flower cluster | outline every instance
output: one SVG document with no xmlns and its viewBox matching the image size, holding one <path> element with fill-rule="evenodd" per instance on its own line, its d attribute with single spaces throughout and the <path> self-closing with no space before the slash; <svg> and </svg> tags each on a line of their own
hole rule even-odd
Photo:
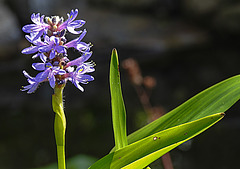
<svg viewBox="0 0 240 169">
<path fill-rule="evenodd" d="M 34 69 L 41 72 L 36 75 L 36 77 L 31 77 L 24 69 L 23 74 L 28 79 L 29 85 L 23 87 L 22 91 L 27 91 L 27 93 L 33 93 L 42 82 L 49 81 L 50 86 L 53 88 L 57 85 L 64 85 L 68 80 L 72 82 L 78 89 L 83 90 L 79 83 L 85 84 L 95 79 L 91 76 L 86 74 L 94 71 L 95 63 L 91 62 L 85 62 L 90 58 L 92 54 L 90 50 L 92 45 L 89 43 L 81 42 L 86 33 L 86 30 L 75 30 L 81 27 L 86 23 L 82 20 L 75 20 L 78 14 L 78 10 L 76 9 L 71 11 L 68 15 L 68 19 L 64 21 L 63 17 L 55 16 L 50 17 L 40 16 L 40 14 L 32 14 L 31 17 L 33 24 L 26 25 L 21 29 L 26 33 L 30 33 L 24 37 L 33 45 L 22 50 L 22 54 L 34 54 L 32 57 L 33 59 L 39 57 L 42 63 L 33 63 L 32 66 Z M 67 49 L 74 48 L 79 52 L 80 56 L 74 60 L 70 61 L 67 56 Z M 65 35 L 67 31 L 73 34 L 80 34 L 79 37 L 71 41 L 67 42 Z"/>
</svg>

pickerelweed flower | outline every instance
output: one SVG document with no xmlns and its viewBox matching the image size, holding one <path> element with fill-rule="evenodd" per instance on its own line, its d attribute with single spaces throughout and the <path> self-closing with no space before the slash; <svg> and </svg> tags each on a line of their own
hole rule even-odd
<svg viewBox="0 0 240 169">
<path fill-rule="evenodd" d="M 85 62 L 90 58 L 92 54 L 90 50 L 92 45 L 89 43 L 82 42 L 83 37 L 86 35 L 87 31 L 85 30 L 76 30 L 84 25 L 86 21 L 80 20 L 75 20 L 78 14 L 78 10 L 76 9 L 70 12 L 70 14 L 67 14 L 68 18 L 65 22 L 63 17 L 55 16 L 50 17 L 40 16 L 40 14 L 32 14 L 31 17 L 33 24 L 26 25 L 21 29 L 25 32 L 30 34 L 24 37 L 33 45 L 22 50 L 22 54 L 34 54 L 31 58 L 35 58 L 39 57 L 41 61 L 40 63 L 33 63 L 32 66 L 35 70 L 40 71 L 35 77 L 31 77 L 24 69 L 23 74 L 28 79 L 29 85 L 23 87 L 22 91 L 27 91 L 27 93 L 33 93 L 42 82 L 49 81 L 50 86 L 53 88 L 57 85 L 64 85 L 68 80 L 72 82 L 79 90 L 83 91 L 83 87 L 79 83 L 86 84 L 90 81 L 92 81 L 95 79 L 90 75 L 85 75 L 96 70 L 94 69 L 95 63 L 93 62 Z M 80 53 L 79 57 L 72 61 L 68 60 L 67 49 L 74 48 Z M 68 42 L 65 36 L 67 31 L 73 34 L 80 34 L 79 37 Z"/>
</svg>

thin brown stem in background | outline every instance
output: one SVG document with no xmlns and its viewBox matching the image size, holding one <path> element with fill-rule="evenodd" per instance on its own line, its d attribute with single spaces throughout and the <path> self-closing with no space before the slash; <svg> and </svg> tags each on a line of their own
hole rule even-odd
<svg viewBox="0 0 240 169">
<path fill-rule="evenodd" d="M 146 77 L 142 77 L 141 71 L 137 61 L 131 58 L 127 59 L 123 62 L 123 68 L 127 71 L 129 78 L 135 89 L 139 99 L 148 117 L 148 121 L 151 122 L 162 116 L 165 112 L 162 107 L 153 107 L 150 102 L 150 95 L 151 91 L 156 85 L 156 80 L 152 77 L 148 76 Z M 173 166 L 170 154 L 169 152 L 167 153 L 161 157 L 164 169 L 174 169 Z"/>
</svg>

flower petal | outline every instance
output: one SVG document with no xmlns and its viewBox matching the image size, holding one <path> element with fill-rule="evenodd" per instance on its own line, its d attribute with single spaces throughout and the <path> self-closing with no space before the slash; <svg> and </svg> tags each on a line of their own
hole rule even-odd
<svg viewBox="0 0 240 169">
<path fill-rule="evenodd" d="M 35 14 L 34 12 L 31 16 L 31 19 L 33 23 L 38 24 L 40 21 L 40 13 Z"/>
<path fill-rule="evenodd" d="M 74 21 L 68 24 L 68 26 L 76 28 L 79 28 L 83 26 L 86 22 L 87 21 L 81 20 L 78 20 Z"/>
<path fill-rule="evenodd" d="M 77 41 L 80 42 L 86 34 L 87 32 L 85 28 L 79 37 Z"/>
<path fill-rule="evenodd" d="M 32 54 L 37 52 L 38 50 L 38 46 L 31 46 L 27 48 L 26 48 L 21 51 L 21 53 L 26 54 Z"/>
<path fill-rule="evenodd" d="M 27 93 L 29 94 L 35 92 L 39 84 L 40 83 L 34 83 L 29 86 L 30 87 Z"/>
<path fill-rule="evenodd" d="M 58 53 L 63 53 L 63 54 L 67 52 L 65 48 L 62 46 L 56 46 L 56 49 Z"/>
<path fill-rule="evenodd" d="M 75 48 L 79 51 L 81 52 L 86 50 L 90 48 L 90 45 L 84 42 L 79 42 L 81 43 L 77 43 L 77 46 Z"/>
<path fill-rule="evenodd" d="M 47 59 L 47 56 L 46 56 L 42 53 L 39 54 L 41 61 L 45 63 Z"/>
<path fill-rule="evenodd" d="M 73 66 L 74 65 L 79 66 L 89 59 L 91 57 L 92 53 L 93 52 L 85 52 L 82 56 L 78 58 L 67 63 L 66 67 Z"/>
<path fill-rule="evenodd" d="M 77 80 L 81 83 L 86 84 L 90 81 L 93 81 L 94 79 L 94 77 L 89 75 L 81 75 L 77 77 Z"/>
<path fill-rule="evenodd" d="M 35 78 L 37 82 L 41 82 L 47 79 L 48 76 L 50 72 L 50 69 L 46 69 L 44 72 L 38 73 L 36 77 Z"/>
<path fill-rule="evenodd" d="M 29 79 L 33 79 L 33 77 L 32 77 L 24 70 L 23 69 L 23 73 L 25 77 Z"/>
<path fill-rule="evenodd" d="M 56 80 L 54 75 L 51 71 L 51 74 L 50 72 L 48 78 L 50 86 L 53 88 L 55 87 L 55 82 Z"/>
<path fill-rule="evenodd" d="M 35 36 L 32 41 L 34 42 L 36 40 L 43 35 L 44 31 L 44 29 L 41 29 Z"/>
<path fill-rule="evenodd" d="M 71 33 L 74 34 L 78 34 L 82 32 L 81 30 L 79 31 L 75 31 L 75 27 L 67 26 L 67 30 Z"/>
<path fill-rule="evenodd" d="M 51 50 L 49 58 L 52 59 L 55 57 L 55 50 Z"/>
<path fill-rule="evenodd" d="M 45 63 L 33 63 L 32 66 L 35 70 L 41 71 L 45 70 L 46 66 L 45 68 Z"/>
<path fill-rule="evenodd" d="M 70 15 L 68 13 L 68 22 L 71 22 L 77 17 L 78 13 L 78 9 L 74 9 L 76 10 L 71 10 Z"/>
<path fill-rule="evenodd" d="M 40 47 L 39 47 L 38 51 L 41 52 L 48 52 L 53 48 L 49 45 L 45 45 Z"/>
<path fill-rule="evenodd" d="M 78 81 L 73 81 L 73 83 L 77 88 L 83 92 L 84 90 L 85 89 L 81 86 L 80 86 Z"/>
<path fill-rule="evenodd" d="M 59 69 L 57 74 L 62 75 L 66 74 L 66 71 L 62 69 Z"/>
</svg>

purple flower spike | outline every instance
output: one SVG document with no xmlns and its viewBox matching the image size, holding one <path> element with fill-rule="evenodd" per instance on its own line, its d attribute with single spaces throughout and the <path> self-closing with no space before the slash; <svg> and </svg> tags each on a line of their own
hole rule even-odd
<svg viewBox="0 0 240 169">
<path fill-rule="evenodd" d="M 23 73 L 29 83 L 29 85 L 23 87 L 22 91 L 27 91 L 27 93 L 32 93 L 36 90 L 40 83 L 48 81 L 51 87 L 51 88 L 60 87 L 64 84 L 66 84 L 68 80 L 72 82 L 78 89 L 82 91 L 84 90 L 80 84 L 86 84 L 90 81 L 92 81 L 95 79 L 90 75 L 85 74 L 95 71 L 94 67 L 96 63 L 90 62 L 85 62 L 90 58 L 92 54 L 90 50 L 92 45 L 89 43 L 82 42 L 83 37 L 86 35 L 87 31 L 86 30 L 80 31 L 75 30 L 80 27 L 86 22 L 82 20 L 75 20 L 78 14 L 78 9 L 72 11 L 68 14 L 68 19 L 64 22 L 62 17 L 56 16 L 48 17 L 44 18 L 44 15 L 40 16 L 40 14 L 32 14 L 31 17 L 33 24 L 26 25 L 21 29 L 25 32 L 31 34 L 24 36 L 32 45 L 22 50 L 22 54 L 35 54 L 31 57 L 34 59 L 39 57 L 42 62 L 40 63 L 33 63 L 32 68 L 40 72 L 35 77 L 31 77 L 25 70 Z M 67 48 L 75 48 L 81 53 L 80 57 L 74 60 L 70 61 L 67 54 Z M 81 35 L 77 38 L 68 42 L 65 36 L 67 29 L 70 33 L 77 34 Z M 45 18 L 46 24 L 44 21 Z"/>
<path fill-rule="evenodd" d="M 83 20 L 78 20 L 74 21 L 74 20 L 77 16 L 78 15 L 78 11 L 76 8 L 75 11 L 73 10 L 72 9 L 70 14 L 66 14 L 68 15 L 68 19 L 59 26 L 58 29 L 60 31 L 64 29 L 67 29 L 70 33 L 77 34 L 81 33 L 81 31 L 77 31 L 74 29 L 82 27 L 85 23 L 85 21 Z"/>
<path fill-rule="evenodd" d="M 29 24 L 24 26 L 22 29 L 25 33 L 35 33 L 33 39 L 33 40 L 38 39 L 49 27 L 50 29 L 50 25 L 47 25 L 49 24 L 44 23 L 44 16 L 43 14 L 40 18 L 40 13 L 36 14 L 34 12 L 31 16 L 31 19 L 34 24 Z"/>
</svg>

